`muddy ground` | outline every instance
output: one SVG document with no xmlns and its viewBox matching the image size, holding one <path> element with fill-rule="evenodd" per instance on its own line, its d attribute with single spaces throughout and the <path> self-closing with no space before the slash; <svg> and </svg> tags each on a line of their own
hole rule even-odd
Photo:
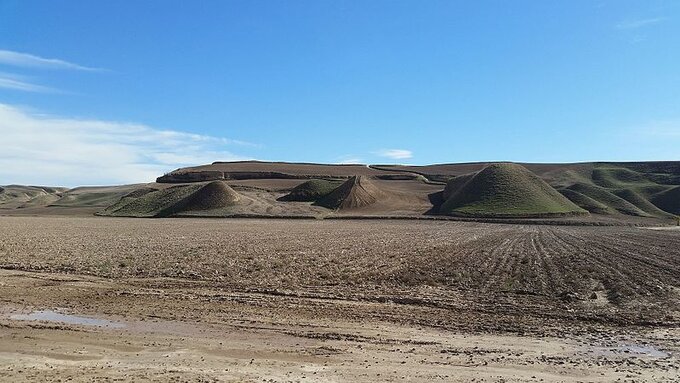
<svg viewBox="0 0 680 383">
<path fill-rule="evenodd" d="M 159 220 L 60 217 L 2 217 L 0 227 L 0 381 L 294 381 L 472 381 L 679 381 L 678 357 L 680 350 L 680 231 L 622 227 L 586 227 L 511 225 L 450 222 L 365 220 L 357 221 L 172 219 Z"/>
</svg>

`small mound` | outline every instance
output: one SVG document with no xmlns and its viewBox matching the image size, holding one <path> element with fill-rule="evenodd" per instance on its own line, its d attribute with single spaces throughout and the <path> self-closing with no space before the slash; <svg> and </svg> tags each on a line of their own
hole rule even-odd
<svg viewBox="0 0 680 383">
<path fill-rule="evenodd" d="M 318 179 L 312 179 L 301 184 L 292 189 L 288 194 L 278 199 L 282 201 L 313 202 L 331 193 L 336 188 L 341 185 L 341 181 Z"/>
<path fill-rule="evenodd" d="M 240 201 L 240 195 L 224 182 L 220 181 L 213 181 L 201 187 L 196 191 L 172 207 L 173 213 L 177 213 L 187 211 L 196 211 L 209 210 L 231 206 Z"/>
<path fill-rule="evenodd" d="M 676 215 L 680 215 L 680 185 L 654 195 L 650 199 L 651 203 L 666 212 L 668 212 Z"/>
<path fill-rule="evenodd" d="M 574 190 L 567 189 L 565 188 L 558 191 L 571 201 L 580 207 L 592 213 L 597 214 L 611 214 L 616 212 L 610 208 L 606 205 L 594 199 Z"/>
<path fill-rule="evenodd" d="M 601 187 L 582 183 L 577 183 L 570 186 L 566 189 L 578 192 L 605 205 L 614 210 L 626 215 L 645 217 L 651 216 L 630 202 L 620 197 Z"/>
<path fill-rule="evenodd" d="M 673 216 L 673 215 L 662 210 L 644 198 L 638 193 L 632 190 L 628 189 L 621 189 L 613 192 L 614 194 L 626 200 L 647 214 L 661 218 L 668 218 Z"/>
<path fill-rule="evenodd" d="M 99 213 L 101 215 L 143 217 L 169 217 L 182 212 L 209 210 L 230 206 L 235 204 L 240 200 L 240 196 L 232 188 L 222 181 L 214 181 L 207 184 L 180 185 L 159 190 L 148 188 L 139 189 L 127 194 L 116 203 Z"/>
<path fill-rule="evenodd" d="M 580 208 L 537 176 L 522 166 L 510 163 L 501 163 L 489 165 L 477 173 L 458 180 L 455 178 L 448 183 L 444 194 L 449 196 L 439 210 L 444 214 L 461 216 L 514 218 L 521 217 L 549 217 L 587 214 L 587 211 Z"/>
<path fill-rule="evenodd" d="M 331 192 L 331 193 L 320 199 L 315 203 L 317 205 L 333 209 L 338 209 L 342 210 L 359 208 L 373 204 L 387 195 L 373 184 L 367 176 L 353 176 Z"/>
<path fill-rule="evenodd" d="M 135 193 L 130 193 L 98 214 L 103 215 L 135 217 L 155 217 L 162 216 L 162 212 L 169 207 L 173 206 L 179 202 L 186 198 L 199 189 L 200 185 L 180 185 L 158 190 L 145 190 L 145 192 Z"/>
<path fill-rule="evenodd" d="M 652 182 L 642 174 L 626 168 L 607 168 L 601 167 L 593 169 L 592 174 L 592 180 L 596 185 L 607 188 L 621 188 L 627 185 L 640 184 L 649 184 Z"/>
</svg>

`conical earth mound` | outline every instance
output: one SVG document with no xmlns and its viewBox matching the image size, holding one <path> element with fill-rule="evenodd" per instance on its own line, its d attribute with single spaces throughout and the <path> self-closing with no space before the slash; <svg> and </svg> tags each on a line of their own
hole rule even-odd
<svg viewBox="0 0 680 383">
<path fill-rule="evenodd" d="M 213 181 L 203 186 L 183 200 L 179 202 L 175 212 L 186 211 L 191 211 L 208 210 L 231 206 L 240 200 L 240 195 L 228 185 L 221 181 Z"/>
<path fill-rule="evenodd" d="M 240 195 L 222 181 L 215 181 L 202 185 L 193 184 L 189 185 L 180 185 L 159 190 L 148 188 L 143 188 L 128 194 L 119 201 L 98 214 L 103 215 L 141 217 L 167 217 L 184 212 L 216 209 L 234 205 L 240 200 Z"/>
<path fill-rule="evenodd" d="M 320 199 L 315 204 L 333 209 L 354 209 L 370 205 L 376 203 L 387 195 L 382 191 L 366 176 L 353 176 L 331 192 L 331 193 Z"/>
<path fill-rule="evenodd" d="M 441 214 L 477 217 L 548 217 L 587 214 L 585 210 L 580 208 L 540 178 L 522 166 L 517 164 L 507 163 L 491 164 L 474 175 L 469 175 L 460 180 L 453 179 L 447 184 L 447 188 L 444 194 L 446 198 L 440 209 Z"/>
<path fill-rule="evenodd" d="M 310 202 L 315 201 L 329 194 L 340 185 L 343 181 L 319 179 L 312 179 L 301 184 L 292 189 L 288 194 L 280 198 L 281 201 L 287 201 Z"/>
</svg>

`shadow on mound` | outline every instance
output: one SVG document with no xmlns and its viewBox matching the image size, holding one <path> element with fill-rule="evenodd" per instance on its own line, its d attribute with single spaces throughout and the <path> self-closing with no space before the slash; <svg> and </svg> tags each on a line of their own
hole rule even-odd
<svg viewBox="0 0 680 383">
<path fill-rule="evenodd" d="M 440 208 L 440 213 L 448 215 L 474 217 L 525 218 L 532 217 L 554 217 L 589 214 L 586 210 L 580 208 L 540 178 L 522 166 L 511 163 L 500 163 L 490 165 L 476 173 L 460 176 L 449 181 L 443 194 L 444 202 Z"/>
<path fill-rule="evenodd" d="M 353 176 L 327 195 L 317 200 L 315 204 L 332 209 L 337 209 L 341 210 L 348 209 L 353 209 L 371 205 L 386 197 L 386 193 L 381 190 L 366 176 Z"/>
<path fill-rule="evenodd" d="M 277 200 L 287 202 L 291 201 L 302 202 L 313 202 L 329 194 L 343 183 L 340 181 L 336 180 L 314 179 L 305 182 L 295 187 L 286 195 Z"/>
</svg>

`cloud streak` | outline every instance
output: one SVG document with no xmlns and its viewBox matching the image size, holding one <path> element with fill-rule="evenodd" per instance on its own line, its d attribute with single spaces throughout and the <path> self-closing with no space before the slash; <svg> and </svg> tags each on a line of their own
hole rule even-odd
<svg viewBox="0 0 680 383">
<path fill-rule="evenodd" d="M 51 58 L 46 58 L 26 53 L 7 50 L 0 50 L 0 64 L 22 67 L 26 67 L 50 69 L 65 69 L 85 71 L 101 71 L 104 70 L 100 68 L 88 67 L 59 59 Z"/>
<path fill-rule="evenodd" d="M 0 88 L 5 89 L 24 91 L 29 92 L 50 93 L 57 92 L 54 89 L 47 87 L 27 82 L 16 78 L 12 76 L 4 75 L 0 72 Z"/>
<path fill-rule="evenodd" d="M 94 185 L 151 182 L 158 176 L 175 168 L 219 161 L 243 160 L 248 158 L 224 149 L 227 145 L 238 144 L 226 138 L 157 129 L 140 124 L 84 119 L 64 118 L 48 116 L 5 104 L 0 104 L 0 157 L 0 184 L 39 184 L 61 186 Z"/>
<path fill-rule="evenodd" d="M 383 149 L 374 153 L 379 156 L 396 160 L 409 159 L 413 157 L 413 153 L 409 150 L 401 149 Z"/>
<path fill-rule="evenodd" d="M 657 18 L 652 18 L 633 20 L 622 22 L 616 25 L 616 29 L 637 29 L 656 24 L 660 23 L 668 19 L 664 17 L 655 17 Z"/>
</svg>

